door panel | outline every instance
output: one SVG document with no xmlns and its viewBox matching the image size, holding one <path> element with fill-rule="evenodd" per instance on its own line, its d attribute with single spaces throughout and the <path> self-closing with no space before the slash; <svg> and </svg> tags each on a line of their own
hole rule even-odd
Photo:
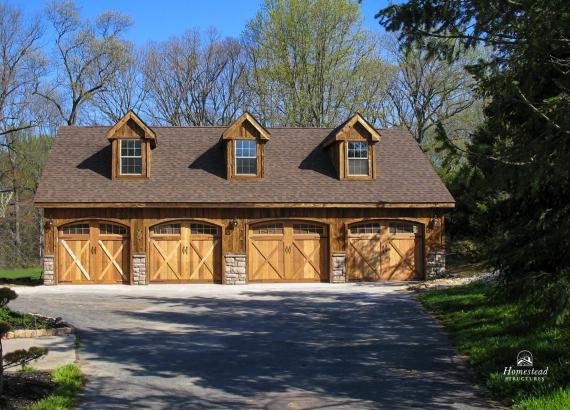
<svg viewBox="0 0 570 410">
<path fill-rule="evenodd" d="M 164 282 L 182 280 L 181 257 L 181 242 L 180 238 L 161 238 L 159 239 L 152 239 L 150 247 L 150 281 Z"/>
<path fill-rule="evenodd" d="M 128 266 L 128 238 L 102 238 L 97 241 L 97 246 L 95 249 L 95 254 L 93 258 L 96 264 L 92 271 L 96 282 L 105 283 L 109 283 L 128 282 L 129 275 Z"/>
<path fill-rule="evenodd" d="M 284 241 L 283 236 L 270 238 L 251 238 L 249 251 L 250 281 L 274 281 L 285 280 L 284 249 Z"/>
<path fill-rule="evenodd" d="M 373 235 L 373 236 L 349 238 L 348 247 L 348 272 L 350 281 L 376 281 L 381 279 L 382 253 L 380 235 Z"/>
<path fill-rule="evenodd" d="M 187 251 L 189 258 L 189 280 L 209 282 L 217 282 L 221 281 L 220 257 L 221 253 L 221 242 L 219 238 L 213 237 L 191 237 Z"/>
<path fill-rule="evenodd" d="M 326 238 L 308 238 L 294 237 L 291 249 L 292 256 L 291 261 L 290 279 L 294 280 L 309 281 L 317 281 L 326 280 L 326 249 L 327 247 Z"/>
<path fill-rule="evenodd" d="M 59 238 L 58 266 L 58 281 L 62 283 L 70 283 L 91 282 L 91 276 L 89 272 L 90 268 L 90 253 L 91 251 L 89 239 L 75 239 Z"/>
<path fill-rule="evenodd" d="M 416 238 L 412 236 L 403 238 L 393 237 L 388 238 L 389 262 L 384 277 L 385 280 L 410 280 L 416 278 Z"/>
<path fill-rule="evenodd" d="M 288 221 L 281 221 L 254 225 L 249 231 L 248 250 L 249 272 L 249 281 L 261 281 L 325 281 L 328 277 L 328 241 L 325 228 L 319 225 L 308 223 L 300 223 Z"/>
</svg>

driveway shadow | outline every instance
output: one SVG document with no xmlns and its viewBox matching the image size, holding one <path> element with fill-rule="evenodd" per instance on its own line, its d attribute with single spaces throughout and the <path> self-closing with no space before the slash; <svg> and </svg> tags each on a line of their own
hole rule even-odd
<svg viewBox="0 0 570 410">
<path fill-rule="evenodd" d="M 80 335 L 82 342 L 81 355 L 94 363 L 99 360 L 126 371 L 130 379 L 119 383 L 104 377 L 89 378 L 83 408 L 101 408 L 102 403 L 114 408 L 144 407 L 181 408 L 286 408 L 291 401 L 306 403 L 301 408 L 352 408 L 429 409 L 481 407 L 488 408 L 489 404 L 467 370 L 452 360 L 454 352 L 442 331 L 407 293 L 392 292 L 381 295 L 356 289 L 350 292 L 310 291 L 299 293 L 288 291 L 252 292 L 245 290 L 231 296 L 212 296 L 168 297 L 115 295 L 115 303 L 141 303 L 146 307 L 138 311 L 118 309 L 111 312 L 117 319 L 84 329 Z M 146 379 L 155 389 L 143 388 L 135 393 L 129 391 L 129 383 Z"/>
</svg>

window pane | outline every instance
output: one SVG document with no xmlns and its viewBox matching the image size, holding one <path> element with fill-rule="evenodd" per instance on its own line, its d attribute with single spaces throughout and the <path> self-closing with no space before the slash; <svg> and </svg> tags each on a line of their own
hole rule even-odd
<svg viewBox="0 0 570 410">
<path fill-rule="evenodd" d="M 283 234 L 283 225 L 281 224 L 270 224 L 266 225 L 260 226 L 254 229 L 254 233 L 257 234 Z"/>
<path fill-rule="evenodd" d="M 126 234 L 126 228 L 118 225 L 110 224 L 100 224 L 100 234 L 105 235 L 109 235 L 113 234 L 124 235 Z"/>
<path fill-rule="evenodd" d="M 414 225 L 410 224 L 402 223 L 391 223 L 390 226 L 390 233 L 395 234 L 407 234 L 416 233 L 417 229 Z"/>
<path fill-rule="evenodd" d="M 369 175 L 368 159 L 349 159 L 348 163 L 349 165 L 349 175 Z"/>
<path fill-rule="evenodd" d="M 218 231 L 217 227 L 212 225 L 202 224 L 193 223 L 192 225 L 191 223 L 191 233 L 194 234 L 206 234 L 217 235 Z"/>
<path fill-rule="evenodd" d="M 128 157 L 121 159 L 121 174 L 125 175 L 128 174 L 133 174 L 140 175 L 142 172 L 142 158 L 138 158 L 134 157 L 132 158 Z"/>
<path fill-rule="evenodd" d="M 62 232 L 65 234 L 89 234 L 89 224 L 75 224 L 77 225 L 72 225 L 66 226 L 62 228 Z"/>
<path fill-rule="evenodd" d="M 379 223 L 364 223 L 366 224 L 361 224 L 356 226 L 352 226 L 350 229 L 351 233 L 356 234 L 375 234 L 380 233 L 381 228 Z"/>
<path fill-rule="evenodd" d="M 322 235 L 324 230 L 323 227 L 315 225 L 309 224 L 293 224 L 293 229 L 295 234 L 320 234 Z"/>
<path fill-rule="evenodd" d="M 236 158 L 236 174 L 241 175 L 255 175 L 257 174 L 256 170 L 257 160 L 256 158 Z"/>
<path fill-rule="evenodd" d="M 251 158 L 256 157 L 256 141 L 248 140 L 236 140 L 236 158 Z"/>
<path fill-rule="evenodd" d="M 140 156 L 141 154 L 141 141 L 139 140 L 121 140 L 121 156 Z"/>
<path fill-rule="evenodd" d="M 349 159 L 354 158 L 368 158 L 368 144 L 364 142 L 348 142 L 348 157 Z"/>
<path fill-rule="evenodd" d="M 256 145 L 256 141 L 248 140 L 236 140 L 236 175 L 257 175 Z"/>
<path fill-rule="evenodd" d="M 181 225 L 179 224 L 164 224 L 154 228 L 154 234 L 175 235 L 179 235 L 181 232 Z"/>
<path fill-rule="evenodd" d="M 127 140 L 121 140 L 121 174 L 131 174 L 140 175 L 142 172 L 142 161 L 141 140 L 135 139 L 129 139 Z"/>
</svg>

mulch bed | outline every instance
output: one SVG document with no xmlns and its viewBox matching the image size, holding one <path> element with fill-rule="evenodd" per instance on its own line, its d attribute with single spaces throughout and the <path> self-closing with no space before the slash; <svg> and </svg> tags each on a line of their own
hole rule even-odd
<svg viewBox="0 0 570 410">
<path fill-rule="evenodd" d="M 0 285 L 5 285 L 28 286 L 39 286 L 43 285 L 43 279 L 21 278 L 0 278 Z"/>
<path fill-rule="evenodd" d="M 0 408 L 5 409 L 26 409 L 36 402 L 52 394 L 55 388 L 55 383 L 51 380 L 51 376 L 50 372 L 42 371 L 34 371 L 32 372 L 13 372 L 5 373 L 4 378 L 4 393 L 0 400 Z"/>
</svg>

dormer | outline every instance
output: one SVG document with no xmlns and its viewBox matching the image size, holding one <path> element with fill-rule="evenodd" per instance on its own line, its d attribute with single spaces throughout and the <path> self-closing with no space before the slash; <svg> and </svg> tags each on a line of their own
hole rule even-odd
<svg viewBox="0 0 570 410">
<path fill-rule="evenodd" d="M 112 146 L 112 179 L 138 179 L 150 177 L 151 163 L 151 150 L 156 147 L 156 133 L 146 125 L 133 111 L 129 111 L 126 115 L 107 131 L 106 135 Z"/>
<path fill-rule="evenodd" d="M 370 180 L 375 179 L 376 173 L 375 152 L 375 145 L 380 139 L 380 135 L 361 115 L 357 113 L 331 132 L 323 143 L 323 147 L 327 150 L 337 172 L 337 175 L 340 180 Z"/>
<path fill-rule="evenodd" d="M 245 179 L 262 178 L 264 174 L 264 145 L 269 139 L 270 134 L 251 114 L 245 112 L 223 132 L 221 140 L 223 144 L 226 161 L 227 175 L 227 179 Z"/>
</svg>

